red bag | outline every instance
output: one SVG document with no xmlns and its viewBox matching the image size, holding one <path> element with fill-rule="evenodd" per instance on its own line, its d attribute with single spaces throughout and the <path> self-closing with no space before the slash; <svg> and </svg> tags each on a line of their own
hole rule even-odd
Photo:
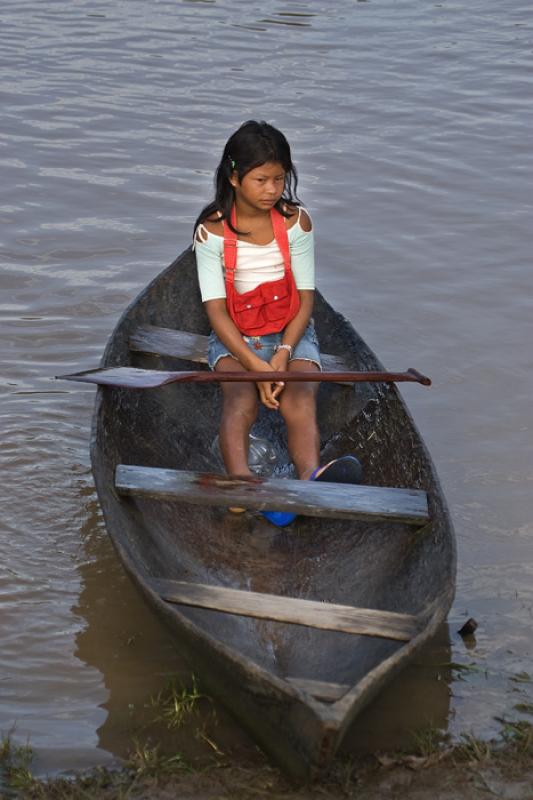
<svg viewBox="0 0 533 800">
<path fill-rule="evenodd" d="M 226 303 L 229 315 L 241 333 L 252 336 L 281 332 L 296 315 L 300 306 L 300 299 L 291 268 L 289 242 L 284 218 L 274 207 L 271 211 L 271 219 L 275 238 L 284 260 L 284 276 L 277 280 L 264 283 L 249 291 L 242 294 L 237 293 L 234 286 L 234 275 L 237 257 L 237 237 L 224 220 L 224 248 Z M 231 215 L 232 226 L 236 227 L 236 214 L 234 206 Z"/>
</svg>

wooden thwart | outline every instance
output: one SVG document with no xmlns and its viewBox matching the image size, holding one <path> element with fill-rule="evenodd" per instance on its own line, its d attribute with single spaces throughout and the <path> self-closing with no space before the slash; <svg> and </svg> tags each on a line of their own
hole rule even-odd
<svg viewBox="0 0 533 800">
<path fill-rule="evenodd" d="M 207 363 L 207 353 L 208 337 L 203 335 L 161 327 L 147 325 L 141 326 L 130 336 L 129 345 L 131 350 L 155 355 L 168 356 L 197 363 Z M 327 372 L 340 371 L 347 371 L 352 368 L 343 357 L 326 354 L 321 354 L 323 370 Z"/>
<path fill-rule="evenodd" d="M 295 687 L 307 693 L 316 699 L 327 702 L 335 702 L 345 695 L 351 688 L 348 684 L 342 684 L 298 678 L 288 677 L 286 680 Z"/>
<path fill-rule="evenodd" d="M 198 363 L 207 363 L 207 355 L 208 337 L 203 335 L 161 327 L 147 325 L 138 327 L 129 337 L 129 346 L 131 350 L 155 355 L 168 356 Z"/>
<path fill-rule="evenodd" d="M 426 492 L 420 490 L 279 479 L 238 479 L 225 476 L 185 471 L 128 465 L 117 465 L 114 485 L 120 494 L 154 499 L 186 502 L 194 504 L 221 506 L 243 506 L 250 509 L 261 510 L 275 509 L 310 516 L 344 519 L 381 520 L 419 525 L 425 524 L 429 518 Z"/>
<path fill-rule="evenodd" d="M 158 579 L 149 581 L 150 587 L 166 601 L 172 603 L 209 609 L 226 613 L 263 619 L 352 634 L 372 636 L 401 641 L 408 641 L 415 636 L 419 629 L 416 618 L 412 615 L 361 608 L 297 598 L 259 593 L 209 585 L 169 580 Z"/>
</svg>

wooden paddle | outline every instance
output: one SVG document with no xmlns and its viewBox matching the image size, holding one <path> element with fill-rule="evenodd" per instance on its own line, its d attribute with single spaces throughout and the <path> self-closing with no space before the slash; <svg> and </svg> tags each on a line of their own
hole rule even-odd
<svg viewBox="0 0 533 800">
<path fill-rule="evenodd" d="M 414 369 L 409 369 L 404 373 L 363 371 L 357 372 L 254 372 L 250 371 L 232 372 L 190 371 L 167 371 L 144 369 L 129 367 L 111 367 L 113 368 L 94 369 L 72 374 L 57 376 L 57 379 L 91 383 L 126 388 L 142 389 L 159 387 L 172 383 L 209 383 L 222 381 L 229 382 L 287 382 L 291 381 L 304 382 L 340 382 L 344 383 L 359 382 L 417 382 L 427 386 L 431 385 L 431 380 Z"/>
</svg>

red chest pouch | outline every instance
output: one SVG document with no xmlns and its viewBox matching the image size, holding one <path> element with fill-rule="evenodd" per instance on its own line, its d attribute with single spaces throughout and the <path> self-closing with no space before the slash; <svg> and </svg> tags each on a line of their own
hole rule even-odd
<svg viewBox="0 0 533 800">
<path fill-rule="evenodd" d="M 237 236 L 224 221 L 224 251 L 225 273 L 226 303 L 229 315 L 241 333 L 252 336 L 281 332 L 296 315 L 300 306 L 300 299 L 292 271 L 288 236 L 284 218 L 275 208 L 270 211 L 275 239 L 283 257 L 284 265 L 284 276 L 276 281 L 266 282 L 247 292 L 240 294 L 235 290 L 234 279 L 237 257 Z M 233 206 L 230 223 L 236 228 L 236 214 Z"/>
</svg>

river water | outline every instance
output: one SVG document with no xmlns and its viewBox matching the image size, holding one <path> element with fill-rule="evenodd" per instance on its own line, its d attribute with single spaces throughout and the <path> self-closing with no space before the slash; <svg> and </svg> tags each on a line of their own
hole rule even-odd
<svg viewBox="0 0 533 800">
<path fill-rule="evenodd" d="M 3 0 L 0 39 L 2 111 L 0 162 L 2 168 L 0 308 L 1 312 L 0 731 L 32 745 L 41 774 L 112 761 L 146 733 L 144 713 L 171 673 L 189 677 L 171 640 L 129 584 L 106 537 L 90 473 L 88 443 L 94 389 L 54 381 L 53 375 L 96 365 L 119 314 L 140 288 L 189 244 L 193 219 L 212 193 L 212 174 L 226 137 L 246 118 L 268 119 L 287 133 L 300 174 L 299 193 L 316 221 L 320 290 L 348 317 L 389 369 L 417 368 L 433 377 L 433 388 L 407 387 L 402 391 L 435 460 L 454 519 L 459 547 L 457 598 L 442 636 L 369 710 L 348 737 L 344 750 L 402 744 L 412 729 L 430 723 L 457 736 L 467 730 L 489 739 L 502 728 L 497 718 L 527 718 L 527 704 L 533 702 L 532 668 L 533 590 L 532 342 L 531 227 L 533 44 L 531 9 L 523 0 L 368 0 L 260 0 L 151 0 Z M 221 709 L 203 701 L 211 726 L 203 739 L 232 754 L 250 745 Z M 469 615 L 480 623 L 476 640 L 467 647 L 455 632 Z"/>
</svg>

